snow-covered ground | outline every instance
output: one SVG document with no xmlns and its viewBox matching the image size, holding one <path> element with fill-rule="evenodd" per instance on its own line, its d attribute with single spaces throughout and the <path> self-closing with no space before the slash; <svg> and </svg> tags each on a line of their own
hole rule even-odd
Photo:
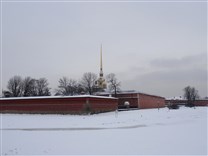
<svg viewBox="0 0 208 156">
<path fill-rule="evenodd" d="M 38 115 L 16 114 L 1 114 L 1 155 L 77 155 L 105 155 L 109 154 L 113 155 L 117 154 L 121 155 L 142 155 L 146 154 L 151 155 L 207 155 L 207 107 L 196 107 L 196 109 L 192 108 L 181 107 L 179 110 L 169 110 L 165 108 L 159 110 L 155 109 L 136 110 L 132 111 L 113 112 L 91 115 Z"/>
</svg>

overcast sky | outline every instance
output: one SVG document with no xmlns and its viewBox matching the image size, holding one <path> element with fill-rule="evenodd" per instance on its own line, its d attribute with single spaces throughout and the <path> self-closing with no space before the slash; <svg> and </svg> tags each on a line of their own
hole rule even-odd
<svg viewBox="0 0 208 156">
<path fill-rule="evenodd" d="M 99 75 L 99 62 L 100 46 L 101 42 L 103 46 L 103 62 L 104 74 L 115 73 L 121 82 L 123 90 L 136 90 L 147 93 L 168 97 L 178 96 L 183 95 L 183 88 L 188 85 L 193 86 L 198 90 L 201 97 L 207 96 L 207 6 L 206 2 L 127 2 L 104 2 L 58 2 L 54 3 L 50 2 L 11 2 L 3 1 L 2 6 L 2 82 L 3 89 L 5 89 L 9 78 L 15 75 L 19 75 L 23 77 L 28 76 L 39 78 L 43 77 L 47 78 L 53 91 L 57 88 L 59 78 L 64 76 L 79 80 L 85 72 L 93 72 Z"/>
</svg>

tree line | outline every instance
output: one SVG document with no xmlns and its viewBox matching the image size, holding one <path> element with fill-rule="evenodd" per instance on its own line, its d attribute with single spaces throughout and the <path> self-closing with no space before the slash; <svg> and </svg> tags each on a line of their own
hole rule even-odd
<svg viewBox="0 0 208 156">
<path fill-rule="evenodd" d="M 38 96 L 50 96 L 51 94 L 49 86 L 49 84 L 46 78 L 35 79 L 28 76 L 23 79 L 21 76 L 12 76 L 14 77 L 10 78 L 7 84 L 7 90 L 4 90 L 3 93 L 3 97 L 21 97 Z"/>
<path fill-rule="evenodd" d="M 8 80 L 7 86 L 7 90 L 3 90 L 2 95 L 3 93 L 3 97 L 22 97 L 43 96 L 50 96 L 51 94 L 51 89 L 49 86 L 48 80 L 46 78 L 42 78 L 36 79 L 29 76 L 23 78 L 20 76 L 14 76 Z M 87 94 L 92 95 L 96 93 L 96 92 L 100 92 L 105 91 L 101 88 L 99 88 L 96 84 L 96 80 L 97 82 L 98 78 L 96 74 L 91 72 L 88 72 L 83 74 L 81 80 L 77 81 L 77 80 L 66 77 L 65 76 L 59 79 L 58 84 L 58 88 L 55 89 L 55 96 L 61 95 L 64 96 L 69 96 Z M 121 83 L 119 82 L 114 73 L 111 73 L 106 76 L 106 78 L 108 85 L 109 90 L 113 92 L 116 96 L 117 91 L 120 90 Z"/>
<path fill-rule="evenodd" d="M 198 93 L 198 90 L 195 89 L 195 87 L 188 86 L 183 89 L 184 93 L 184 96 L 183 94 L 185 101 L 186 99 L 185 106 L 191 107 L 194 107 L 195 105 L 195 101 L 199 99 L 200 97 Z M 179 102 L 178 104 L 170 103 L 168 105 L 169 110 L 170 109 L 179 109 Z"/>
<path fill-rule="evenodd" d="M 195 106 L 194 101 L 195 103 L 195 100 L 199 99 L 200 95 L 199 97 L 198 90 L 195 89 L 195 87 L 188 86 L 183 89 L 184 91 L 184 97 L 187 101 L 186 105 L 190 107 L 191 107 Z"/>
<path fill-rule="evenodd" d="M 29 76 L 23 78 L 20 76 L 12 76 L 14 77 L 10 78 L 7 84 L 7 90 L 3 90 L 2 94 L 4 98 L 5 97 L 22 97 L 43 96 L 50 96 L 51 94 L 51 89 L 49 86 L 48 80 L 46 78 L 42 78 L 36 79 Z M 61 95 L 64 96 L 70 96 L 87 94 L 92 95 L 98 92 L 100 92 L 105 91 L 101 88 L 97 88 L 99 87 L 95 84 L 98 79 L 97 75 L 91 72 L 88 72 L 83 74 L 82 78 L 78 81 L 74 79 L 70 79 L 67 77 L 63 77 L 59 79 L 58 84 L 58 88 L 55 89 L 55 96 Z M 194 101 L 199 98 L 198 89 L 197 91 L 194 87 L 188 86 L 183 89 L 184 93 L 184 97 L 187 101 L 187 106 L 194 106 Z M 114 94 L 115 98 L 117 93 L 120 89 L 121 83 L 119 82 L 114 73 L 111 73 L 106 76 L 106 78 L 108 85 L 108 89 Z"/>
</svg>

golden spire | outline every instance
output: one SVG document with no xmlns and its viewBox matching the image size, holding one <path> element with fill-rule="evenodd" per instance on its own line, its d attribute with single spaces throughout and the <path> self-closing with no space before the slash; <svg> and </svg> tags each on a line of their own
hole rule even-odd
<svg viewBox="0 0 208 156">
<path fill-rule="evenodd" d="M 100 56 L 100 77 L 103 77 L 103 70 L 102 57 L 102 45 L 101 43 Z"/>
<path fill-rule="evenodd" d="M 100 87 L 101 90 L 106 89 L 107 86 L 105 80 L 103 76 L 104 75 L 103 72 L 102 55 L 102 45 L 101 43 L 100 52 L 100 72 L 98 80 L 97 79 L 96 83 L 99 89 Z"/>
</svg>

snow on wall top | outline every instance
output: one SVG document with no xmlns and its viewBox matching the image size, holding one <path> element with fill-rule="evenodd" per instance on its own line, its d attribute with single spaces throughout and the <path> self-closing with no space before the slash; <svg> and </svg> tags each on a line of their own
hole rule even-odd
<svg viewBox="0 0 208 156">
<path fill-rule="evenodd" d="M 121 91 L 117 92 L 118 96 L 120 94 L 142 94 L 152 96 L 163 98 L 165 98 L 157 95 L 148 94 L 143 92 L 142 92 L 134 90 L 127 90 L 125 91 Z M 100 93 L 96 94 L 98 95 L 110 95 L 115 93 L 113 92 L 102 92 Z"/>
<path fill-rule="evenodd" d="M 94 98 L 109 99 L 116 99 L 118 98 L 110 97 L 101 96 L 87 95 L 79 95 L 75 96 L 44 96 L 30 97 L 16 97 L 4 98 L 0 98 L 0 100 L 13 100 L 28 99 L 46 99 L 61 98 Z"/>
</svg>

